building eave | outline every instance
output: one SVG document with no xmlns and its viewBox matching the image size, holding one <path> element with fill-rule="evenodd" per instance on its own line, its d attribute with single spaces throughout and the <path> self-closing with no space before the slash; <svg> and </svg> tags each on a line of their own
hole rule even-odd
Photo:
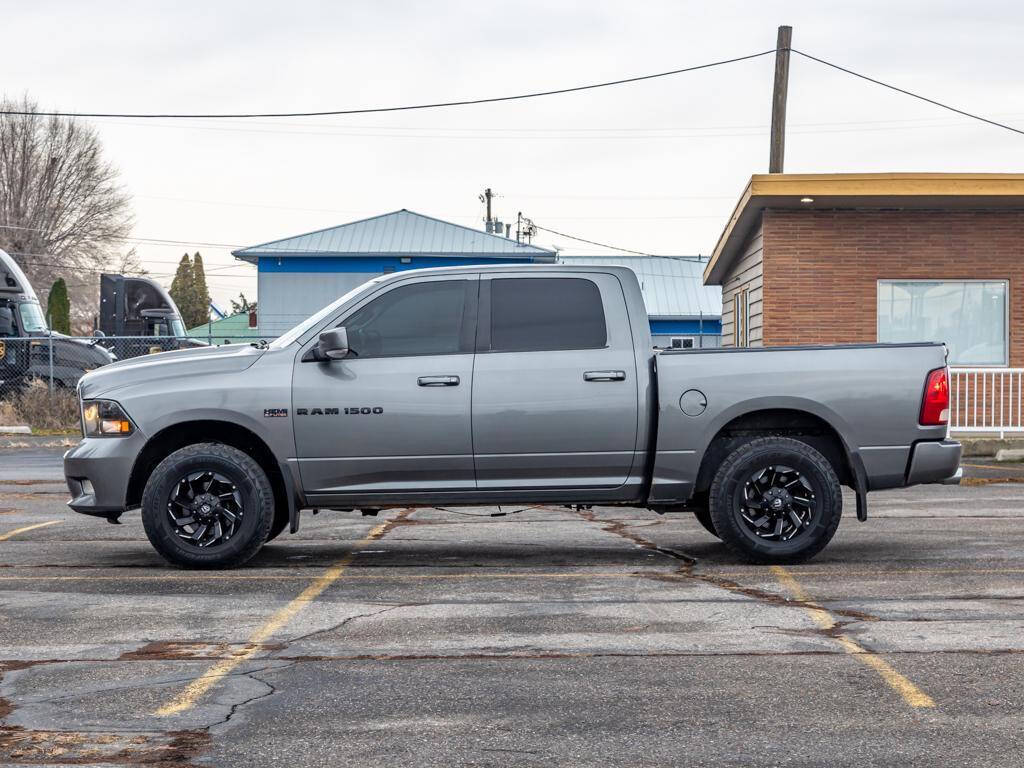
<svg viewBox="0 0 1024 768">
<path fill-rule="evenodd" d="M 921 210 L 1024 209 L 1024 174 L 946 173 L 874 173 L 870 174 L 761 174 L 752 176 L 727 222 L 704 271 L 704 284 L 719 285 L 765 209 L 874 209 Z M 812 202 L 800 202 L 809 197 Z"/>
<path fill-rule="evenodd" d="M 485 232 L 404 209 L 287 237 L 231 251 L 237 259 L 254 263 L 254 259 L 265 256 L 285 258 L 296 257 L 344 257 L 348 258 L 429 256 L 433 257 L 516 258 L 530 257 L 538 261 L 554 261 L 557 252 L 530 244 L 520 243 L 497 234 Z M 323 238 L 336 239 L 331 245 L 341 245 L 345 239 L 347 233 L 350 246 L 366 244 L 350 241 L 371 240 L 387 237 L 400 241 L 401 246 L 381 249 L 356 247 L 321 247 Z M 428 227 L 435 242 L 424 239 L 417 240 L 417 231 Z M 447 247 L 437 239 L 447 240 L 456 250 Z M 308 243 L 299 243 L 306 240 L 315 241 L 314 247 L 306 247 Z"/>
<path fill-rule="evenodd" d="M 259 258 L 334 258 L 357 259 L 402 258 L 467 258 L 496 261 L 529 258 L 538 263 L 553 263 L 556 256 L 554 252 L 550 253 L 532 251 L 500 253 L 458 252 L 446 252 L 442 253 L 430 252 L 415 253 L 407 251 L 363 253 L 342 252 L 262 251 L 247 249 L 245 253 L 232 252 L 236 259 L 256 264 Z"/>
</svg>

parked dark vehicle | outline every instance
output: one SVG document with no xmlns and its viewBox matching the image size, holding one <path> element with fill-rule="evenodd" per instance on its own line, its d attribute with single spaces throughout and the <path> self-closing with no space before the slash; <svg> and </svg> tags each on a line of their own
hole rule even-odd
<svg viewBox="0 0 1024 768">
<path fill-rule="evenodd" d="M 188 336 L 180 312 L 167 291 L 154 280 L 143 277 L 133 277 L 116 274 L 101 274 L 99 329 L 105 336 L 138 338 L 124 338 L 116 347 L 117 356 L 122 359 L 166 351 L 207 346 L 205 342 Z"/>
<path fill-rule="evenodd" d="M 8 254 L 0 250 L 0 384 L 6 389 L 21 386 L 34 378 L 49 380 L 51 373 L 56 386 L 74 387 L 83 374 L 116 360 L 115 355 L 92 340 L 72 338 L 49 330 L 38 299 L 25 274 Z"/>
<path fill-rule="evenodd" d="M 272 342 L 183 351 L 115 364 L 85 377 L 80 386 L 84 440 L 64 457 L 72 510 L 116 520 L 126 509 L 139 507 L 150 543 L 169 561 L 194 568 L 239 565 L 287 528 L 296 532 L 303 507 L 375 512 L 385 507 L 511 504 L 624 505 L 664 512 L 687 510 L 735 553 L 753 562 L 782 563 L 806 560 L 827 545 L 840 523 L 843 484 L 856 494 L 858 519 L 866 519 L 868 491 L 926 483 L 959 483 L 960 444 L 948 439 L 949 395 L 945 347 L 938 343 L 652 351 L 647 314 L 636 275 L 628 268 L 531 265 L 412 270 L 376 278 L 352 291 Z"/>
</svg>

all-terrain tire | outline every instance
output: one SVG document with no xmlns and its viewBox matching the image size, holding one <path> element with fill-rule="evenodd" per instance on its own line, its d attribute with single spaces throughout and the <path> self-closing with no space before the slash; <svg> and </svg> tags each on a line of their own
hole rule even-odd
<svg viewBox="0 0 1024 768">
<path fill-rule="evenodd" d="M 282 534 L 288 527 L 290 523 L 289 511 L 286 507 L 276 509 L 272 525 L 265 543 L 268 543 Z"/>
<path fill-rule="evenodd" d="M 696 519 L 709 533 L 717 538 L 721 538 L 714 526 L 708 506 L 701 506 L 694 509 L 693 513 Z"/>
<path fill-rule="evenodd" d="M 142 519 L 147 537 L 160 555 L 176 566 L 194 569 L 209 569 L 233 567 L 246 562 L 256 554 L 268 538 L 275 516 L 275 501 L 272 488 L 265 472 L 255 460 L 238 449 L 220 443 L 199 443 L 180 448 L 160 462 L 147 480 L 142 499 Z M 231 539 L 206 547 L 201 547 L 187 542 L 179 535 L 169 510 L 171 497 L 182 478 L 201 472 L 216 473 L 231 482 L 241 501 L 242 514 Z"/>
<path fill-rule="evenodd" d="M 710 518 L 717 534 L 731 551 L 750 562 L 783 564 L 806 561 L 822 550 L 835 535 L 842 513 L 841 485 L 831 464 L 822 454 L 806 443 L 787 437 L 765 437 L 753 439 L 737 448 L 726 457 L 716 472 L 709 493 Z M 745 502 L 751 484 L 757 485 L 760 472 L 780 467 L 790 470 L 777 485 L 784 486 L 789 477 L 799 477 L 802 495 L 812 503 L 808 513 L 793 504 L 788 505 L 807 517 L 806 521 L 789 540 L 771 537 L 775 527 L 763 522 L 764 528 L 756 528 L 750 519 L 761 520 L 766 514 L 784 516 L 770 509 L 774 496 L 767 502 L 765 511 L 753 511 Z"/>
</svg>

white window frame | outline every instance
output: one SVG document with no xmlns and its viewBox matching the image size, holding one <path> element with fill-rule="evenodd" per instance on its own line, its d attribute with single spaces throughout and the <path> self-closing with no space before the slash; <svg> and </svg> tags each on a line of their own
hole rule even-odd
<svg viewBox="0 0 1024 768">
<path fill-rule="evenodd" d="M 749 331 L 748 327 L 749 317 L 749 290 L 743 286 L 733 296 L 733 345 L 737 348 L 745 348 L 749 346 Z"/>
<path fill-rule="evenodd" d="M 971 368 L 1005 368 L 1009 366 L 1010 348 L 1010 307 L 1011 303 L 1010 280 L 1003 278 L 918 278 L 914 279 L 898 278 L 877 278 L 876 283 L 876 298 L 874 311 L 876 316 L 876 342 L 880 342 L 881 318 L 878 311 L 879 289 L 882 283 L 896 283 L 900 284 L 917 283 L 1000 283 L 1004 285 L 1004 317 L 1003 321 L 1004 333 L 1004 358 L 1002 363 L 970 363 Z M 961 364 L 950 362 L 950 366 L 956 366 Z"/>
</svg>

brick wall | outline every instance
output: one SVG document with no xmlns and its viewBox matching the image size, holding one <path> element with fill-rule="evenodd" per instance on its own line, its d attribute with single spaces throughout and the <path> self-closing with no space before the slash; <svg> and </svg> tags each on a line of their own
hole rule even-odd
<svg viewBox="0 0 1024 768">
<path fill-rule="evenodd" d="M 763 336 L 765 345 L 873 342 L 877 340 L 876 283 L 877 279 L 978 279 L 1009 280 L 1009 311 L 1010 366 L 1024 365 L 1024 211 L 873 211 L 851 210 L 769 210 L 763 213 Z"/>
</svg>

